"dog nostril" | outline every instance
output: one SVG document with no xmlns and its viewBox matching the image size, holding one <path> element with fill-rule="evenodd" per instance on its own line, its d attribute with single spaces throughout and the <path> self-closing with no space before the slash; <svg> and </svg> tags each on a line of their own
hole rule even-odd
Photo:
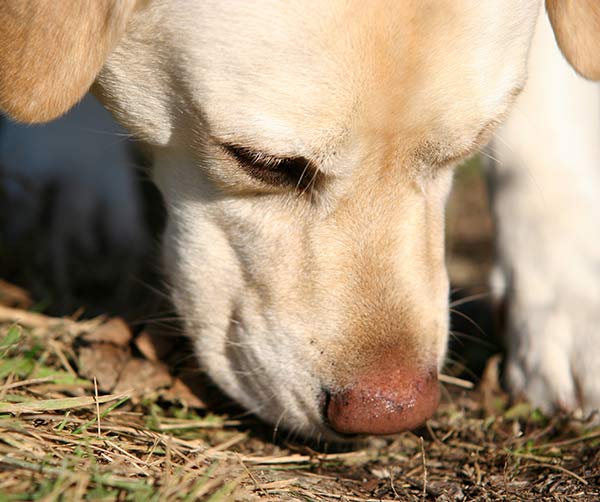
<svg viewBox="0 0 600 502">
<path fill-rule="evenodd" d="M 321 418 L 322 418 L 324 422 L 327 422 L 327 411 L 331 398 L 331 392 L 327 388 L 323 388 L 320 393 L 318 397 L 317 404 L 321 414 Z"/>
<path fill-rule="evenodd" d="M 413 429 L 423 424 L 434 412 L 439 402 L 439 388 L 436 371 L 420 371 L 403 368 L 390 371 L 380 371 L 364 375 L 353 385 L 343 390 L 329 394 L 329 398 L 324 403 L 327 421 L 334 430 L 343 434 L 390 434 Z"/>
<path fill-rule="evenodd" d="M 337 397 L 338 394 L 334 394 L 328 389 L 324 388 L 320 393 L 317 401 L 323 423 L 336 431 L 340 435 L 349 438 L 358 435 L 352 432 L 346 432 L 338 430 L 331 424 L 329 418 L 328 414 L 331 401 L 334 397 L 333 396 Z"/>
</svg>

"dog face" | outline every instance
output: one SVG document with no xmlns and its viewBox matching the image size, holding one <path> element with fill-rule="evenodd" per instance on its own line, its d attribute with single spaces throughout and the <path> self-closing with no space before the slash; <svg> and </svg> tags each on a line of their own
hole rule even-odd
<svg viewBox="0 0 600 502">
<path fill-rule="evenodd" d="M 125 123 L 156 145 L 156 179 L 169 204 L 169 225 L 165 240 L 165 259 L 173 284 L 173 296 L 205 369 L 228 394 L 261 417 L 308 435 L 329 434 L 323 415 L 338 432 L 390 432 L 420 423 L 437 403 L 436 376 L 444 358 L 448 327 L 448 284 L 444 262 L 444 205 L 451 183 L 452 165 L 481 145 L 524 83 L 527 46 L 537 10 L 536 2 L 415 2 L 197 2 L 166 4 L 156 8 L 154 24 L 141 15 L 136 33 L 153 33 L 153 40 L 127 39 L 116 48 L 99 79 L 106 99 Z M 157 109 L 132 96 L 143 74 L 154 72 L 158 60 L 165 67 L 149 94 L 161 107 Z M 409 410 L 389 417 L 386 408 Z M 165 46 L 155 46 L 157 33 Z"/>
<path fill-rule="evenodd" d="M 127 28 L 117 21 L 109 32 L 111 53 L 96 80 L 95 90 L 123 124 L 154 148 L 155 176 L 169 207 L 169 223 L 165 238 L 165 262 L 172 278 L 174 299 L 207 373 L 233 398 L 268 421 L 306 435 L 339 438 L 338 433 L 390 433 L 418 425 L 432 413 L 438 401 L 437 374 L 444 358 L 448 327 L 448 284 L 444 262 L 444 205 L 451 183 L 452 165 L 482 145 L 524 84 L 528 46 L 539 7 L 539 1 L 414 0 L 361 2 L 352 0 L 273 2 L 167 0 L 129 3 Z M 107 26 L 116 14 L 107 9 Z"/>
</svg>

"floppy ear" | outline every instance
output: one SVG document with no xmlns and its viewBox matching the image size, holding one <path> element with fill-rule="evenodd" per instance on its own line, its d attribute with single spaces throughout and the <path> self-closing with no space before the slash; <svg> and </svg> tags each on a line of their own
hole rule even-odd
<svg viewBox="0 0 600 502">
<path fill-rule="evenodd" d="M 594 80 L 600 80 L 600 0 L 546 0 L 546 7 L 559 46 L 564 55 L 576 71 L 586 78 Z"/>
<path fill-rule="evenodd" d="M 0 109 L 18 120 L 31 123 L 48 121 L 68 111 L 88 90 L 109 54 L 116 44 L 135 5 L 136 0 L 8 0 L 0 2 Z"/>
</svg>

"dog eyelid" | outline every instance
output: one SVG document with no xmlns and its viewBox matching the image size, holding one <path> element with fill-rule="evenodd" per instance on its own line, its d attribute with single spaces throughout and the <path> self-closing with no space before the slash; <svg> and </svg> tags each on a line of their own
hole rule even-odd
<svg viewBox="0 0 600 502">
<path fill-rule="evenodd" d="M 288 187 L 304 191 L 314 185 L 319 177 L 319 171 L 312 161 L 301 156 L 287 157 L 277 157 L 254 151 L 245 147 L 233 144 L 221 144 L 225 151 L 234 158 L 246 174 L 259 181 L 275 187 Z"/>
</svg>

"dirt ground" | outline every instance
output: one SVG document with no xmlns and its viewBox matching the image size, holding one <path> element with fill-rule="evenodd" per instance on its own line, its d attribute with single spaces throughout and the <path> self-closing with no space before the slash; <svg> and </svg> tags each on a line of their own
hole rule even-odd
<svg viewBox="0 0 600 502">
<path fill-rule="evenodd" d="M 454 339 L 443 383 L 443 402 L 435 416 L 419 431 L 386 437 L 365 438 L 351 445 L 306 444 L 284 432 L 275 432 L 205 387 L 184 340 L 173 335 L 159 338 L 152 326 L 134 332 L 120 319 L 51 318 L 33 311 L 27 292 L 0 282 L 0 500 L 208 500 L 323 501 L 460 500 L 600 500 L 600 428 L 568 415 L 546 417 L 524 403 L 510 403 L 500 386 L 501 356 L 493 332 L 492 314 L 485 281 L 494 255 L 483 180 L 476 162 L 460 170 L 454 195 L 449 206 L 448 232 L 449 266 L 453 281 Z"/>
</svg>

